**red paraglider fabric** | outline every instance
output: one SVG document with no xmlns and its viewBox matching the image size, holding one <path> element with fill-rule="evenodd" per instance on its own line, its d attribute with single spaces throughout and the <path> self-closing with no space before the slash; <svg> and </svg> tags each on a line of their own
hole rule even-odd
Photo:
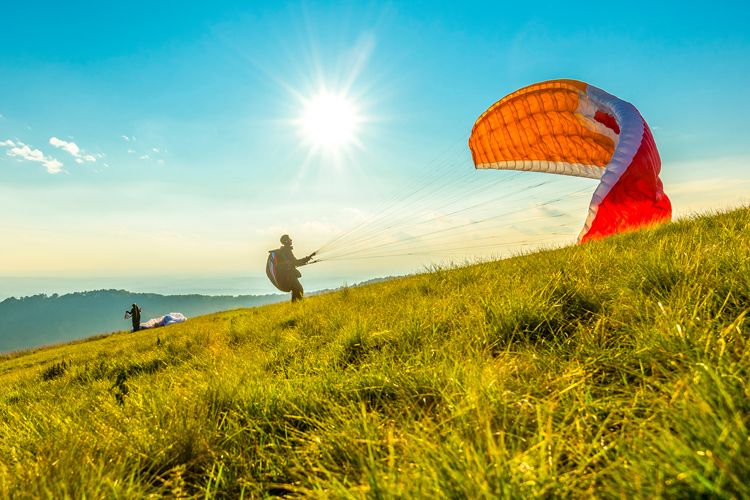
<svg viewBox="0 0 750 500">
<path fill-rule="evenodd" d="M 664 193 L 662 183 L 659 177 L 661 162 L 651 131 L 646 124 L 643 140 L 629 167 L 599 205 L 596 217 L 594 218 L 588 231 L 581 239 L 581 243 L 602 238 L 616 232 L 635 230 L 643 226 L 670 220 L 672 211 L 671 202 Z"/>
</svg>

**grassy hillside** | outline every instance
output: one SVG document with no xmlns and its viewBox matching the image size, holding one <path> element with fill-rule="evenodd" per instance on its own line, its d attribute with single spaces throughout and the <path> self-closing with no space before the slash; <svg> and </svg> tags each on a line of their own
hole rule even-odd
<svg viewBox="0 0 750 500">
<path fill-rule="evenodd" d="M 743 210 L 680 222 L 589 244 L 457 269 L 435 269 L 421 275 L 282 304 L 206 316 L 160 330 L 115 335 L 85 343 L 58 347 L 0 361 L 0 496 L 16 498 L 262 498 L 271 496 L 332 498 L 750 498 L 750 399 L 747 316 L 750 305 L 750 210 Z"/>
</svg>

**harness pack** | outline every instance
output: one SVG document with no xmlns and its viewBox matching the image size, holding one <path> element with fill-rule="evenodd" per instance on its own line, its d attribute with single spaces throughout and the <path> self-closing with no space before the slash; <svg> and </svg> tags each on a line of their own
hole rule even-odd
<svg viewBox="0 0 750 500">
<path fill-rule="evenodd" d="M 290 272 L 290 268 L 289 264 L 283 261 L 278 249 L 269 251 L 269 254 L 266 267 L 266 272 L 269 279 L 276 288 L 283 292 L 287 293 L 291 291 L 289 270 Z"/>
</svg>

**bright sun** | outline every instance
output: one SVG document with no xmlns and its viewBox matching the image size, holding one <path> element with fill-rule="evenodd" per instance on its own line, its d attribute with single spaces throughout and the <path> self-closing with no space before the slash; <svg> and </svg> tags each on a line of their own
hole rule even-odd
<svg viewBox="0 0 750 500">
<path fill-rule="evenodd" d="M 343 145 L 353 139 L 356 121 L 356 117 L 353 107 L 343 96 L 324 93 L 306 103 L 306 110 L 302 121 L 306 132 L 311 141 L 318 146 L 334 149 Z"/>
</svg>

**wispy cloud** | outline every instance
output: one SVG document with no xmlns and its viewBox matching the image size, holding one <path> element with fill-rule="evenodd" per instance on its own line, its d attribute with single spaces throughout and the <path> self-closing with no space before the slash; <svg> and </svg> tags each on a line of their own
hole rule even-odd
<svg viewBox="0 0 750 500">
<path fill-rule="evenodd" d="M 153 148 L 153 151 L 158 153 L 159 151 L 159 149 L 155 148 Z"/>
<path fill-rule="evenodd" d="M 127 152 L 130 153 L 135 153 L 135 151 L 131 148 L 132 149 L 128 149 Z"/>
<path fill-rule="evenodd" d="M 149 159 L 149 156 L 147 155 L 143 155 L 145 156 L 141 156 L 140 159 Z"/>
<path fill-rule="evenodd" d="M 72 155 L 76 157 L 80 157 L 80 148 L 73 142 L 68 142 L 55 138 L 57 137 L 52 137 L 49 141 L 50 144 L 58 148 L 60 148 L 66 151 Z"/>
<path fill-rule="evenodd" d="M 10 140 L 8 140 L 4 142 L 0 142 L 0 146 L 8 146 L 12 147 L 16 145 Z"/>
<path fill-rule="evenodd" d="M 707 211 L 745 204 L 750 200 L 750 181 L 742 179 L 721 177 L 710 179 L 704 179 L 666 185 L 665 191 L 671 199 L 674 213 L 676 217 L 688 214 Z"/>
<path fill-rule="evenodd" d="M 122 135 L 122 139 L 123 138 L 127 141 L 129 141 L 130 140 L 128 136 Z"/>
<path fill-rule="evenodd" d="M 76 163 L 83 163 L 83 160 L 91 162 L 95 162 L 96 160 L 94 156 L 82 153 L 84 152 L 73 142 L 68 142 L 59 139 L 55 137 L 52 137 L 49 142 L 52 145 L 58 148 L 60 148 L 69 153 L 76 158 Z"/>
<path fill-rule="evenodd" d="M 45 156 L 39 149 L 32 149 L 27 145 L 22 145 L 22 147 L 14 147 L 7 152 L 8 155 L 14 157 L 18 157 L 24 160 L 37 162 L 41 162 L 49 174 L 55 174 L 64 171 L 60 168 L 64 165 L 56 159 Z M 9 145 L 7 143 L 12 141 L 7 141 L 2 145 Z"/>
</svg>

